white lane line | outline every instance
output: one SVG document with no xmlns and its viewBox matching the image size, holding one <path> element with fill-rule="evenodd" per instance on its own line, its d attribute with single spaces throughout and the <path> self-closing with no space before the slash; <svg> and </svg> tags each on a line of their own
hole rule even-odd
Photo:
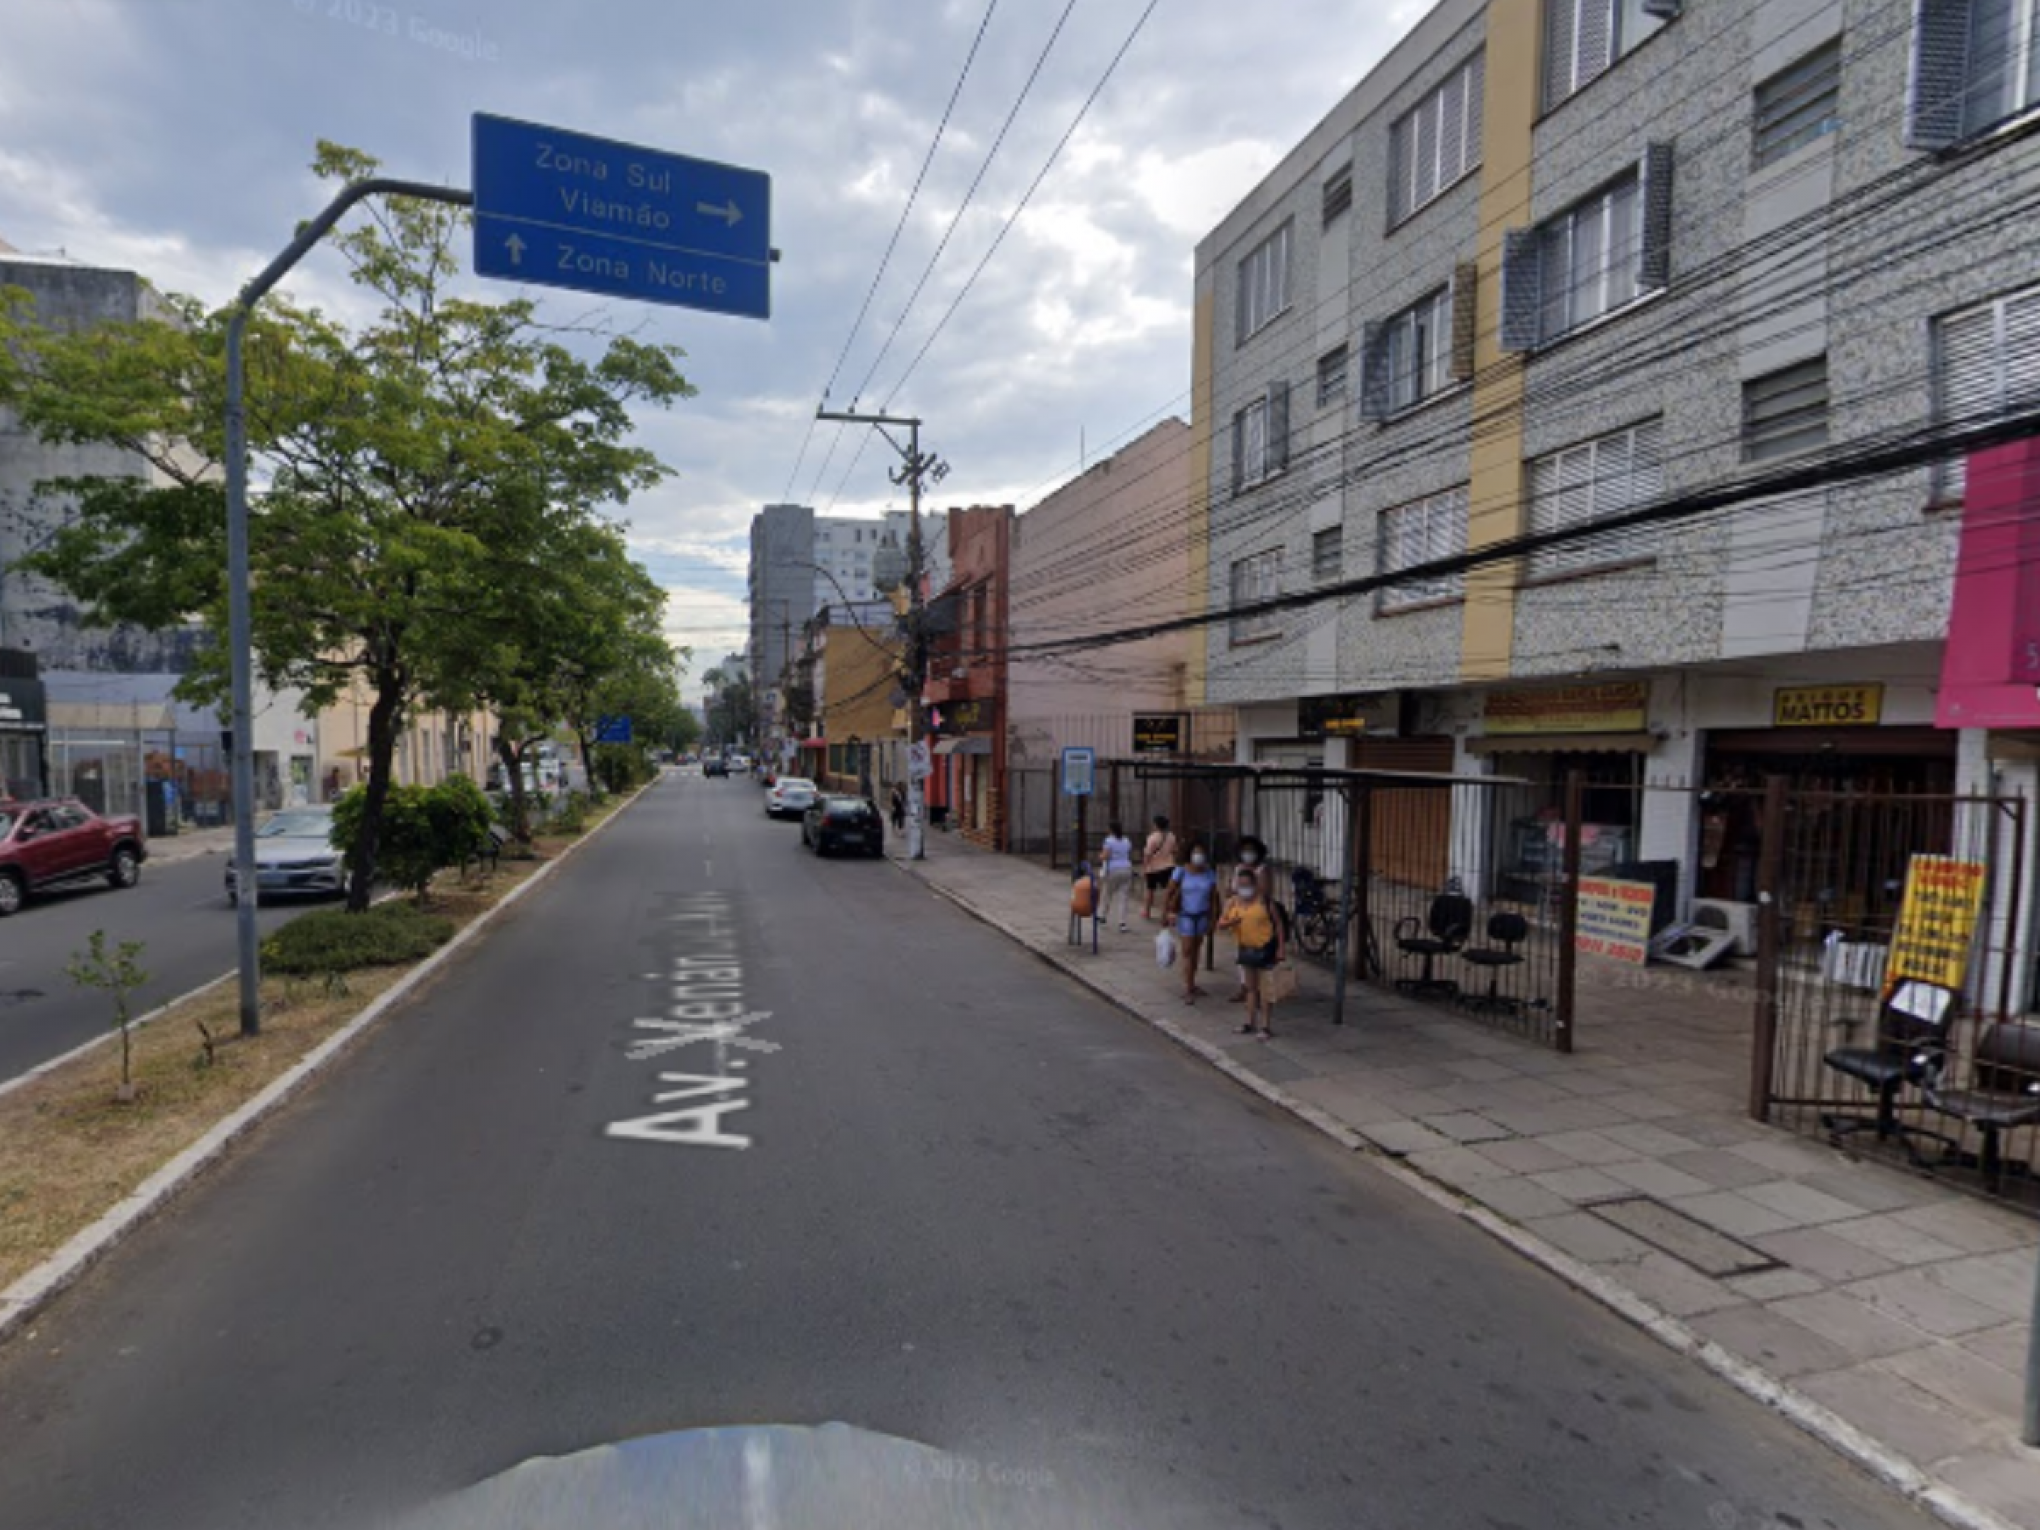
<svg viewBox="0 0 2040 1530">
<path fill-rule="evenodd" d="M 713 864 L 712 860 L 704 860 L 705 875 L 713 877 Z"/>
</svg>

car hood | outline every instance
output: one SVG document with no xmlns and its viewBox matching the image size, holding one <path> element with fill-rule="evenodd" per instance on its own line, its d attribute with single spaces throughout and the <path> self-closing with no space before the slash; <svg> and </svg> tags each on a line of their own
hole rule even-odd
<svg viewBox="0 0 2040 1530">
<path fill-rule="evenodd" d="M 577 1525 L 593 1530 L 724 1530 L 863 1530 L 1076 1530 L 1102 1526 L 1238 1524 L 1200 1511 L 1160 1513 L 1150 1483 L 1141 1490 L 1109 1473 L 1078 1481 L 1068 1469 L 1016 1458 L 963 1455 L 837 1422 L 818 1426 L 758 1425 L 693 1430 L 650 1436 L 555 1457 L 535 1457 L 396 1522 L 395 1530 L 490 1530 L 509 1525 Z"/>
</svg>

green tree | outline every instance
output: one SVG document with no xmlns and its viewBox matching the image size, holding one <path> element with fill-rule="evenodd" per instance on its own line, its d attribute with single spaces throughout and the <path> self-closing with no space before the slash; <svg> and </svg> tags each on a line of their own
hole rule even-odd
<svg viewBox="0 0 2040 1530">
<path fill-rule="evenodd" d="M 113 1022 L 121 1040 L 121 1082 L 115 1098 L 124 1104 L 133 1101 L 136 1093 L 131 1074 L 131 1043 L 129 995 L 148 981 L 148 975 L 138 963 L 146 945 L 142 942 L 125 940 L 109 951 L 104 930 L 93 930 L 85 950 L 73 954 L 66 968 L 67 975 L 78 985 L 100 989 L 112 994 Z"/>
<path fill-rule="evenodd" d="M 509 549 L 568 546 L 567 535 L 668 474 L 654 454 L 630 443 L 632 405 L 666 406 L 691 394 L 674 347 L 609 337 L 592 360 L 540 319 L 529 300 L 485 304 L 449 293 L 467 213 L 442 204 L 385 198 L 368 221 L 333 237 L 356 282 L 380 300 L 378 316 L 353 332 L 316 311 L 273 296 L 251 324 L 247 355 L 251 482 L 267 485 L 250 506 L 256 665 L 271 685 L 303 687 L 314 706 L 330 701 L 358 679 L 371 697 L 362 819 L 350 864 L 349 909 L 367 907 L 403 718 L 420 705 L 463 709 L 489 698 L 472 648 L 475 618 L 503 614 L 496 577 Z M 69 496 L 68 524 L 27 564 L 79 598 L 89 620 L 166 627 L 200 615 L 214 633 L 224 633 L 223 315 L 181 302 L 178 323 L 111 324 L 77 335 L 37 327 L 16 293 L 0 324 L 0 397 L 45 441 L 114 445 L 141 453 L 155 471 L 147 477 L 53 481 L 45 490 Z M 326 181 L 353 181 L 377 170 L 370 156 L 322 141 L 312 167 Z M 216 700 L 224 694 L 228 653 L 216 642 L 180 686 L 187 698 Z"/>
</svg>

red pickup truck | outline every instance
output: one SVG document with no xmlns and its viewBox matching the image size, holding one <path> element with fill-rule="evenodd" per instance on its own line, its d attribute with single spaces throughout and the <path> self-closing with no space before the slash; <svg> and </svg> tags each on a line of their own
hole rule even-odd
<svg viewBox="0 0 2040 1530">
<path fill-rule="evenodd" d="M 134 887 L 147 852 L 140 820 L 132 816 L 102 817 L 77 799 L 47 799 L 28 801 L 0 799 L 0 918 L 17 912 L 31 893 L 57 886 L 103 877 L 114 888 Z"/>
</svg>

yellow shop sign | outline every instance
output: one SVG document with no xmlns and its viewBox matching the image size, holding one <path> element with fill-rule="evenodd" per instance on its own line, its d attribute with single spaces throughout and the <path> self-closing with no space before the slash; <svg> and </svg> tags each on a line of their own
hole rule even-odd
<svg viewBox="0 0 2040 1530">
<path fill-rule="evenodd" d="M 1874 725 L 1880 723 L 1884 688 L 1880 682 L 1867 684 L 1784 687 L 1774 692 L 1774 727 L 1796 727 Z"/>
</svg>

